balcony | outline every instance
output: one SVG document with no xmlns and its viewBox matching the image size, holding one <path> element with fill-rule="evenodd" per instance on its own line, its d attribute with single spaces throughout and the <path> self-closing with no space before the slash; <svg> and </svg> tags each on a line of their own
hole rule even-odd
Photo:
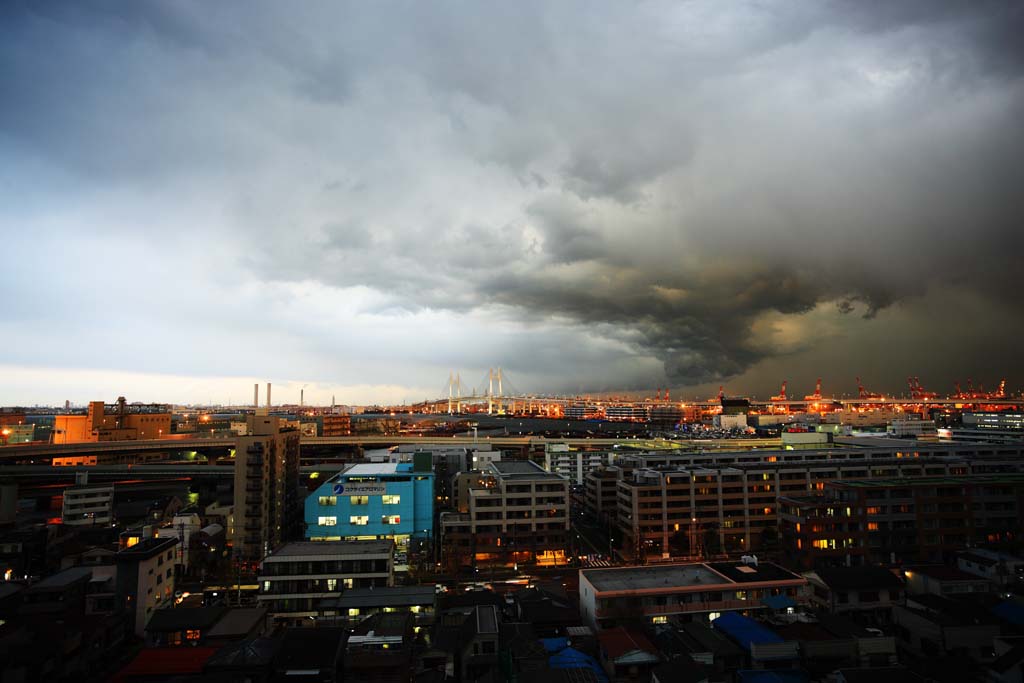
<svg viewBox="0 0 1024 683">
<path fill-rule="evenodd" d="M 757 609 L 761 607 L 760 600 L 724 600 L 720 601 L 702 601 L 661 605 L 617 606 L 595 610 L 597 619 L 610 618 L 621 618 L 639 615 L 648 616 L 653 616 L 692 613 L 701 613 L 728 610 Z"/>
</svg>

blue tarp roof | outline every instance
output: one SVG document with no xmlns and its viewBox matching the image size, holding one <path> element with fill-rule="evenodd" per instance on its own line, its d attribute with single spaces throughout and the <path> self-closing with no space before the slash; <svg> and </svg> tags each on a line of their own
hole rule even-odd
<svg viewBox="0 0 1024 683">
<path fill-rule="evenodd" d="M 776 643 L 784 642 L 782 637 L 751 619 L 747 618 L 736 612 L 726 612 L 712 622 L 713 628 L 722 632 L 749 651 L 751 644 Z"/>
<path fill-rule="evenodd" d="M 603 670 L 596 660 L 592 657 L 582 652 L 570 647 L 566 647 L 549 658 L 549 666 L 553 669 L 589 669 L 593 671 L 597 679 L 601 683 L 607 683 L 608 679 Z"/>
<path fill-rule="evenodd" d="M 771 609 L 778 610 L 785 609 L 796 605 L 795 601 L 791 598 L 785 595 L 775 595 L 766 597 L 762 601 L 763 604 Z"/>
<path fill-rule="evenodd" d="M 546 651 L 551 653 L 558 652 L 569 646 L 569 640 L 565 637 L 557 637 L 553 638 L 545 638 L 541 639 L 541 642 Z"/>
<path fill-rule="evenodd" d="M 737 679 L 738 683 L 806 683 L 810 680 L 806 672 L 794 669 L 792 670 L 741 670 L 737 672 Z"/>
<path fill-rule="evenodd" d="M 991 611 L 997 616 L 1018 626 L 1024 625 L 1024 606 L 1012 600 L 1006 600 L 993 607 Z"/>
</svg>

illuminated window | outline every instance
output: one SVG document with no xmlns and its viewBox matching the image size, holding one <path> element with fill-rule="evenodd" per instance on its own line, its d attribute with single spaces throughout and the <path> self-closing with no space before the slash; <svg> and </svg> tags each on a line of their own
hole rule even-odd
<svg viewBox="0 0 1024 683">
<path fill-rule="evenodd" d="M 318 524 L 322 526 L 333 526 L 337 525 L 337 516 L 318 516 Z"/>
<path fill-rule="evenodd" d="M 186 640 L 194 641 L 200 639 L 200 630 L 194 629 L 187 629 L 186 632 Z"/>
<path fill-rule="evenodd" d="M 350 496 L 350 505 L 367 505 L 369 501 L 369 497 L 364 495 L 362 496 Z"/>
<path fill-rule="evenodd" d="M 337 503 L 337 497 L 333 495 L 328 496 L 321 496 L 317 499 L 320 506 L 335 506 Z"/>
<path fill-rule="evenodd" d="M 327 590 L 332 591 L 336 590 L 337 583 L 337 579 L 333 578 L 329 578 L 331 579 L 327 579 Z"/>
<path fill-rule="evenodd" d="M 867 507 L 866 511 L 868 515 L 875 515 L 880 514 L 882 508 L 878 507 Z"/>
<path fill-rule="evenodd" d="M 400 515 L 386 515 L 382 517 L 382 523 L 389 525 L 395 525 L 400 524 Z"/>
<path fill-rule="evenodd" d="M 667 624 L 668 620 L 667 616 L 653 616 L 652 619 L 652 623 L 657 624 Z"/>
<path fill-rule="evenodd" d="M 812 541 L 812 546 L 817 549 L 836 549 L 836 543 L 835 539 L 818 539 Z"/>
<path fill-rule="evenodd" d="M 400 495 L 382 495 L 382 503 L 386 505 L 395 505 L 400 504 Z"/>
<path fill-rule="evenodd" d="M 867 527 L 868 531 L 878 531 L 879 529 L 879 524 L 876 522 L 868 522 Z"/>
<path fill-rule="evenodd" d="M 364 525 L 368 525 L 369 516 L 350 516 L 350 524 L 360 526 Z"/>
<path fill-rule="evenodd" d="M 132 536 L 127 538 L 126 547 L 130 548 L 138 544 L 140 540 L 139 537 Z"/>
<path fill-rule="evenodd" d="M 343 584 L 346 589 L 350 589 L 353 588 L 354 584 L 354 579 L 350 578 L 346 578 L 344 579 L 343 580 Z"/>
<path fill-rule="evenodd" d="M 361 611 L 357 608 L 349 608 L 348 612 L 348 616 L 351 617 L 355 617 L 359 616 L 360 612 Z"/>
</svg>

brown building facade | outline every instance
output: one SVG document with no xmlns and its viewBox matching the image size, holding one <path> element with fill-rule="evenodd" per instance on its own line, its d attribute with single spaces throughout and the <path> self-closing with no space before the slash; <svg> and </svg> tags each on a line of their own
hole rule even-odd
<svg viewBox="0 0 1024 683">
<path fill-rule="evenodd" d="M 238 437 L 236 444 L 234 484 L 234 508 L 235 530 L 233 551 L 236 558 L 242 561 L 255 562 L 261 560 L 286 542 L 301 539 L 303 529 L 302 501 L 299 497 L 300 433 L 297 429 L 285 429 L 280 418 L 263 414 L 247 415 L 247 436 Z"/>
<path fill-rule="evenodd" d="M 171 426 L 171 416 L 166 406 L 152 405 L 128 405 L 123 397 L 119 397 L 115 404 L 109 406 L 102 401 L 90 401 L 86 415 L 55 415 L 54 434 L 54 443 L 82 443 L 108 441 L 158 439 L 169 434 Z"/>
</svg>

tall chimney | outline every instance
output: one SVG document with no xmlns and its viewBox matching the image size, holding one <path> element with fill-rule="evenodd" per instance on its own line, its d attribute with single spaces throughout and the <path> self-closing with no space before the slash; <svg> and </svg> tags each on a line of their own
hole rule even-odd
<svg viewBox="0 0 1024 683">
<path fill-rule="evenodd" d="M 268 381 L 266 389 L 266 406 L 268 410 L 272 407 L 271 396 L 271 383 Z"/>
<path fill-rule="evenodd" d="M 254 383 L 254 406 L 253 404 L 254 409 L 259 407 L 258 404 L 258 399 L 259 387 L 257 382 L 255 385 Z"/>
<path fill-rule="evenodd" d="M 300 407 L 304 406 L 304 388 L 300 390 Z"/>
</svg>

